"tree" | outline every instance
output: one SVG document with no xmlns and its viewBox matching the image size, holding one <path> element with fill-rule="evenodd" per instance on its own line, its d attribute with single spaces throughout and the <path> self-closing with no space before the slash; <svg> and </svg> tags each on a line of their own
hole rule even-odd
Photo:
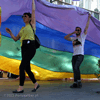
<svg viewBox="0 0 100 100">
<path fill-rule="evenodd" d="M 99 21 L 99 15 L 100 14 L 96 13 L 95 12 L 99 12 L 99 11 L 96 7 L 94 10 L 95 11 L 94 14 L 94 17 L 98 19 Z"/>
</svg>

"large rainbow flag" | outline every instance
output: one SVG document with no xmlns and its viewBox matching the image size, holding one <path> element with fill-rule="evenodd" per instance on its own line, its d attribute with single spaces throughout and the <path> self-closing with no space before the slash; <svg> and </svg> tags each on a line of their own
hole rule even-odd
<svg viewBox="0 0 100 100">
<path fill-rule="evenodd" d="M 35 0 L 36 8 L 36 13 L 35 11 L 36 17 L 36 33 L 39 38 L 41 43 L 41 47 L 37 50 L 35 57 L 31 60 L 31 67 L 32 71 L 35 75 L 36 79 L 42 80 L 55 79 L 68 78 L 73 77 L 73 73 L 71 61 L 73 52 L 72 44 L 73 43 L 64 39 L 64 36 L 74 31 L 76 26 L 80 26 L 82 28 L 82 32 L 83 32 L 88 18 L 88 14 L 89 12 L 81 8 L 73 6 L 74 5 L 58 5 L 52 4 L 48 2 L 45 0 Z M 19 74 L 19 67 L 21 60 L 20 41 L 14 42 L 11 37 L 7 32 L 6 34 L 5 28 L 7 27 L 11 29 L 13 34 L 16 36 L 24 24 L 21 16 L 22 16 L 24 12 L 31 12 L 32 10 L 32 0 L 1 0 L 0 3 L 2 10 L 1 23 L 2 21 L 0 32 L 1 30 L 2 38 L 0 50 L 0 69 L 10 72 L 14 74 Z M 86 40 L 85 45 L 85 57 L 83 63 L 82 63 L 80 68 L 81 72 L 81 77 L 84 78 L 95 78 L 94 72 L 99 74 L 97 64 L 100 57 L 100 21 L 93 17 L 90 19 L 90 23 Z"/>
</svg>

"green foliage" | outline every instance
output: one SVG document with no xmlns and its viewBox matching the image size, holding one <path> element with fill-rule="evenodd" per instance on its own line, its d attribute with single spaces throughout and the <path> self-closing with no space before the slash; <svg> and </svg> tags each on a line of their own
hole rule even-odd
<svg viewBox="0 0 100 100">
<path fill-rule="evenodd" d="M 99 21 L 99 14 L 98 13 L 94 13 L 94 17 L 98 19 Z M 99 11 L 97 8 L 93 10 L 96 12 L 100 12 Z"/>
</svg>

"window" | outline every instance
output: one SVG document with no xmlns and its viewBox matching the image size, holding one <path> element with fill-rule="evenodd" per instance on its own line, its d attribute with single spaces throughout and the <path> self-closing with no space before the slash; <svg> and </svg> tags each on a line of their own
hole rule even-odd
<svg viewBox="0 0 100 100">
<path fill-rule="evenodd" d="M 66 3 L 70 3 L 70 0 L 65 0 Z"/>
<path fill-rule="evenodd" d="M 100 0 L 99 1 L 99 8 L 100 6 Z"/>
<path fill-rule="evenodd" d="M 90 1 L 86 0 L 85 4 L 85 8 L 88 9 L 89 9 L 89 2 Z"/>
<path fill-rule="evenodd" d="M 80 0 L 79 5 L 79 7 L 83 8 L 83 0 Z"/>
</svg>

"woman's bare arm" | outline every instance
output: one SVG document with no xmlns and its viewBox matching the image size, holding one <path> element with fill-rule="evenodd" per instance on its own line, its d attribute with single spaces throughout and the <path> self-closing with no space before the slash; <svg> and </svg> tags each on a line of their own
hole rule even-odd
<svg viewBox="0 0 100 100">
<path fill-rule="evenodd" d="M 18 35 L 16 37 L 15 37 L 9 28 L 6 28 L 6 32 L 9 33 L 13 40 L 16 41 L 20 39 L 20 35 L 19 35 L 21 33 L 18 33 Z"/>
<path fill-rule="evenodd" d="M 35 4 L 34 0 L 32 0 L 32 16 L 31 23 L 33 27 L 33 30 L 36 26 L 36 22 L 35 17 Z"/>
</svg>

